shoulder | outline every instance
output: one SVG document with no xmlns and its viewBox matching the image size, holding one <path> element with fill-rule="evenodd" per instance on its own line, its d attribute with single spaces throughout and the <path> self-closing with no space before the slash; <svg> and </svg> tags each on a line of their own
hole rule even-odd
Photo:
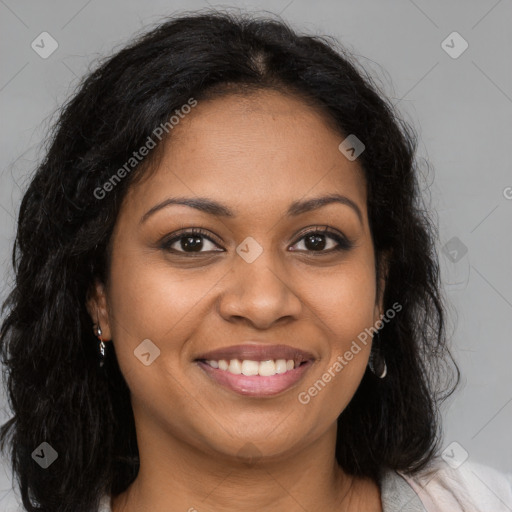
<svg viewBox="0 0 512 512">
<path fill-rule="evenodd" d="M 98 510 L 98 512 L 111 512 L 110 501 L 111 496 L 108 494 L 104 494 L 101 498 Z"/>
<path fill-rule="evenodd" d="M 437 458 L 430 463 L 428 467 L 413 475 L 399 473 L 416 493 L 427 511 L 474 512 L 510 512 L 512 508 L 512 474 L 505 474 L 482 464 L 467 461 L 456 468 L 452 468 L 443 459 Z"/>
<path fill-rule="evenodd" d="M 381 487 L 384 508 L 385 512 L 394 510 L 428 512 L 510 512 L 512 508 L 512 474 L 504 474 L 490 467 L 477 463 L 465 462 L 455 470 L 441 459 L 436 458 L 424 469 L 414 474 L 398 473 L 391 471 L 385 472 L 382 478 Z M 98 512 L 111 512 L 110 501 L 110 495 L 104 494 L 101 499 Z"/>
</svg>

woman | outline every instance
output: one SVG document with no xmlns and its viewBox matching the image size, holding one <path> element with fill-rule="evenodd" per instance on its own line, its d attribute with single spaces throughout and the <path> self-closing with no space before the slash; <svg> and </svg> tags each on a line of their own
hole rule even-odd
<svg viewBox="0 0 512 512">
<path fill-rule="evenodd" d="M 347 54 L 319 38 L 299 35 L 279 21 L 208 12 L 170 19 L 106 61 L 84 81 L 62 112 L 46 156 L 22 200 L 15 249 L 16 285 L 3 307 L 10 308 L 2 326 L 1 341 L 13 418 L 2 427 L 2 443 L 9 441 L 24 506 L 29 511 L 299 511 L 490 510 L 501 510 L 496 497 L 475 493 L 467 463 L 455 471 L 437 457 L 439 445 L 438 403 L 452 392 L 459 373 L 446 347 L 434 228 L 421 203 L 414 162 L 415 136 Z M 512 498 L 508 481 L 495 474 L 501 501 Z"/>
</svg>

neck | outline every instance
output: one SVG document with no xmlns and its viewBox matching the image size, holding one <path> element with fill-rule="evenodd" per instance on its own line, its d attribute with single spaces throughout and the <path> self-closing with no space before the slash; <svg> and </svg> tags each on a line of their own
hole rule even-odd
<svg viewBox="0 0 512 512">
<path fill-rule="evenodd" d="M 231 512 L 235 510 L 243 510 L 249 512 L 279 512 L 283 510 L 298 512 L 321 509 L 343 511 L 362 509 L 380 511 L 380 493 L 377 485 L 369 480 L 356 478 L 348 475 L 340 468 L 335 459 L 336 428 L 335 424 L 315 442 L 290 455 L 277 458 L 261 456 L 248 462 L 220 453 L 210 453 L 170 436 L 168 430 L 165 434 L 137 427 L 140 464 L 139 472 L 136 479 L 126 491 L 112 500 L 112 512 L 129 512 L 149 509 L 153 512 L 169 512 L 169 504 L 175 510 L 194 512 Z"/>
</svg>

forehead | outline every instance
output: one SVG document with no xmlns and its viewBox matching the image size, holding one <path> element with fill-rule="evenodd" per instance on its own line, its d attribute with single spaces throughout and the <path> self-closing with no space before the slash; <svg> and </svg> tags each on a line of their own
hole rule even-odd
<svg viewBox="0 0 512 512">
<path fill-rule="evenodd" d="M 261 209 L 266 212 L 281 211 L 295 200 L 325 194 L 340 193 L 355 201 L 366 216 L 366 185 L 363 171 L 357 161 L 349 161 L 337 148 L 345 137 L 332 126 L 320 111 L 308 105 L 296 96 L 266 90 L 244 95 L 230 95 L 201 102 L 175 126 L 164 148 L 156 169 L 130 191 L 133 210 L 147 208 L 171 195 L 212 197 L 241 215 Z"/>
</svg>

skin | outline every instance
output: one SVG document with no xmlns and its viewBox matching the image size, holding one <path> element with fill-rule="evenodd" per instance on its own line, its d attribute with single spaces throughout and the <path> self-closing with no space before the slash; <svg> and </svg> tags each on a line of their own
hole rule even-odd
<svg viewBox="0 0 512 512">
<path fill-rule="evenodd" d="M 382 295 L 377 296 L 373 244 L 368 223 L 364 174 L 357 160 L 349 161 L 337 148 L 344 137 L 332 128 L 321 113 L 294 96 L 272 91 L 262 91 L 248 95 L 231 95 L 198 104 L 173 131 L 155 171 L 129 189 L 121 208 L 112 239 L 112 258 L 108 284 L 97 282 L 87 306 L 93 322 L 100 322 L 104 339 L 113 341 L 122 373 L 131 391 L 141 466 L 135 482 L 112 502 L 113 512 L 159 511 L 191 511 L 276 511 L 351 510 L 381 511 L 379 487 L 373 481 L 347 476 L 335 461 L 336 421 L 355 393 L 367 366 L 370 342 L 306 405 L 299 403 L 298 394 L 312 386 L 348 350 L 358 334 L 374 324 L 383 314 Z M 219 386 L 193 361 L 203 352 L 248 341 L 289 344 L 309 351 L 316 357 L 313 365 L 298 384 L 274 397 L 257 398 L 242 396 Z M 170 196 L 208 197 L 225 204 L 237 214 L 232 218 L 222 218 L 182 205 L 170 205 L 139 223 L 143 214 Z M 193 227 L 205 229 L 215 242 L 203 238 L 203 252 L 173 252 L 158 246 L 165 236 Z M 289 219 L 284 214 L 291 202 L 335 192 L 350 198 L 361 210 L 362 222 L 350 206 L 334 203 Z M 326 235 L 326 246 L 316 251 L 305 246 L 304 229 L 327 225 L 354 242 L 352 249 L 329 253 L 338 243 Z M 149 339 L 162 351 L 150 366 L 144 366 L 133 352 L 144 339 Z M 250 235 L 264 250 L 254 262 L 248 263 L 236 253 L 236 247 Z M 186 251 L 179 241 L 171 246 L 177 251 Z"/>
</svg>

